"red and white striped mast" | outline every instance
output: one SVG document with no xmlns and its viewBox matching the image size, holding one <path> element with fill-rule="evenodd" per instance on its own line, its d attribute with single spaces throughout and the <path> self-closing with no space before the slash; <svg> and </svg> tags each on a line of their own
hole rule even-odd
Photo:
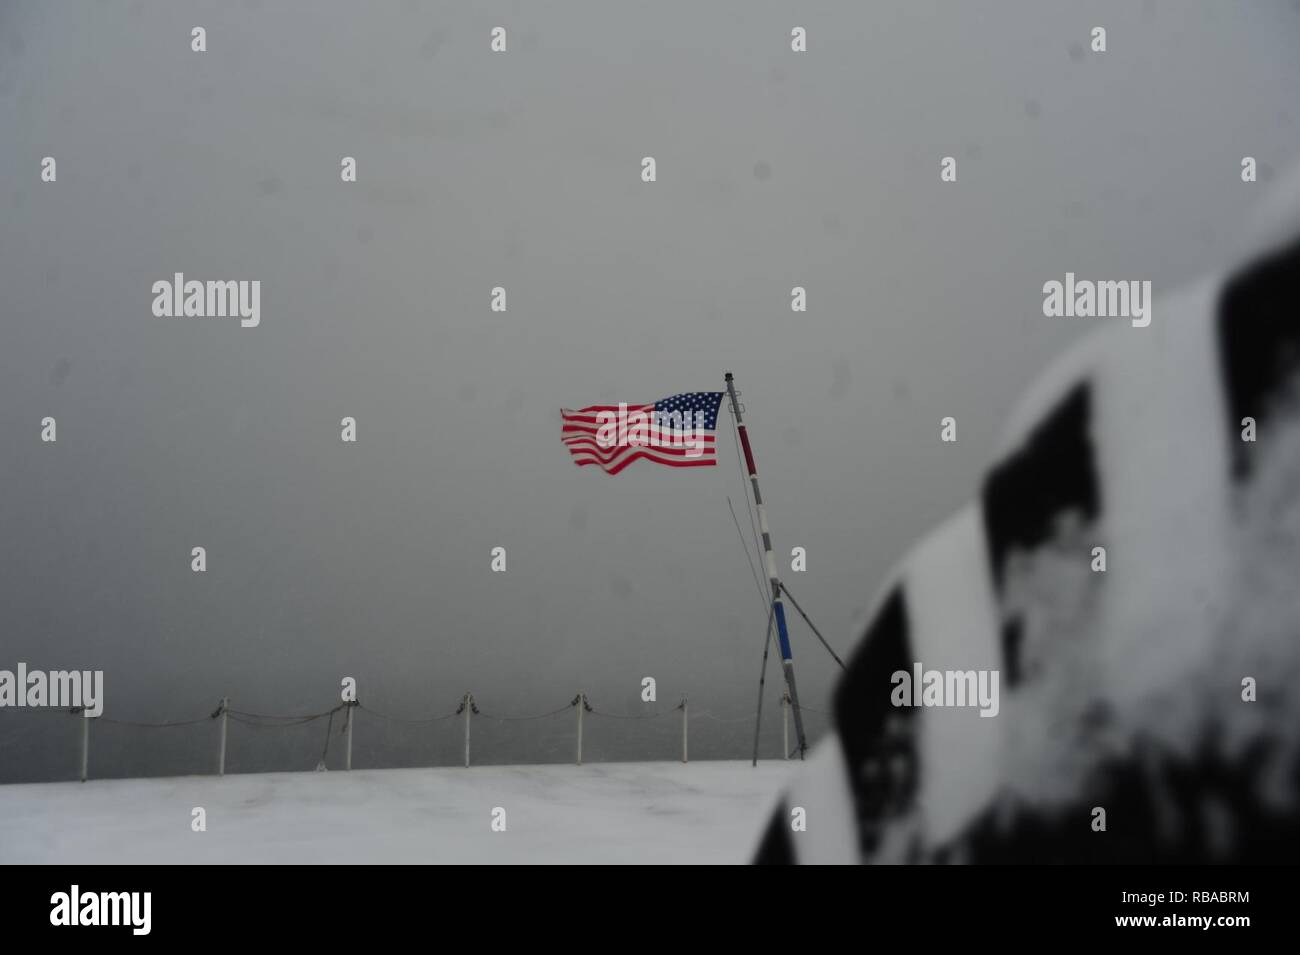
<svg viewBox="0 0 1300 955">
<path fill-rule="evenodd" d="M 765 507 L 759 488 L 754 458 L 731 373 L 726 371 L 725 379 L 732 412 L 734 416 L 757 511 L 771 592 L 771 610 L 776 623 L 783 670 L 793 712 L 799 751 L 801 759 L 807 747 L 798 695 L 782 595 L 782 586 L 778 573 Z"/>
</svg>

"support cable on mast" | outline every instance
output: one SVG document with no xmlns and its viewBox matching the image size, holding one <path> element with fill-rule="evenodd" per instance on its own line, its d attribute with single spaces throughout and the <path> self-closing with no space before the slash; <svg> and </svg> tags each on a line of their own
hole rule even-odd
<svg viewBox="0 0 1300 955">
<path fill-rule="evenodd" d="M 846 666 L 842 660 L 835 652 L 803 610 L 790 592 L 787 585 L 782 580 L 781 588 L 797 611 L 841 669 L 846 669 Z"/>
</svg>

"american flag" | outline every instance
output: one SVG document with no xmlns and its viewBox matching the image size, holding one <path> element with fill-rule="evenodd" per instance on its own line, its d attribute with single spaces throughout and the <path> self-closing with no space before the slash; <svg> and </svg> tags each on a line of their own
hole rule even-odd
<svg viewBox="0 0 1300 955">
<path fill-rule="evenodd" d="M 577 410 L 561 409 L 563 421 L 562 438 L 578 466 L 596 465 L 609 474 L 617 474 L 638 458 L 673 467 L 716 466 L 715 433 L 723 392 L 694 392 L 674 395 L 651 404 L 591 406 Z"/>
</svg>

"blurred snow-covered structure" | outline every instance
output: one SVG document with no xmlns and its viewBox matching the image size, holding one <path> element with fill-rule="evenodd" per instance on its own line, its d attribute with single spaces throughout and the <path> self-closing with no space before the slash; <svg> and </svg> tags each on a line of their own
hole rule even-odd
<svg viewBox="0 0 1300 955">
<path fill-rule="evenodd" d="M 1150 328 L 1113 325 L 1100 329 L 1049 368 L 1021 404 L 971 504 L 917 545 L 888 580 L 836 694 L 835 727 L 774 811 L 757 856 L 764 862 L 1200 862 L 1293 860 L 1300 837 L 1300 235 L 1300 171 L 1269 202 L 1258 236 L 1231 267 L 1157 303 Z M 1001 711 L 989 720 L 972 708 L 897 708 L 890 704 L 891 675 L 920 661 L 928 670 L 996 669 L 1001 675 Z M 821 824 L 792 833 L 788 808 L 798 805 Z M 1106 570 L 1094 570 L 1095 547 L 1106 548 Z M 1106 809 L 1106 831 L 1094 830 L 1095 808 Z"/>
</svg>

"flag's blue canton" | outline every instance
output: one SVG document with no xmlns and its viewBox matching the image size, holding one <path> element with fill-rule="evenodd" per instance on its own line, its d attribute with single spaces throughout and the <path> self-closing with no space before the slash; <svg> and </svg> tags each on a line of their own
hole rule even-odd
<svg viewBox="0 0 1300 955">
<path fill-rule="evenodd" d="M 695 427 L 696 411 L 704 414 L 703 427 L 708 430 L 716 429 L 723 392 L 696 392 L 674 395 L 656 402 L 654 408 L 657 421 L 659 414 L 670 414 L 675 411 L 680 412 L 684 426 Z"/>
</svg>

